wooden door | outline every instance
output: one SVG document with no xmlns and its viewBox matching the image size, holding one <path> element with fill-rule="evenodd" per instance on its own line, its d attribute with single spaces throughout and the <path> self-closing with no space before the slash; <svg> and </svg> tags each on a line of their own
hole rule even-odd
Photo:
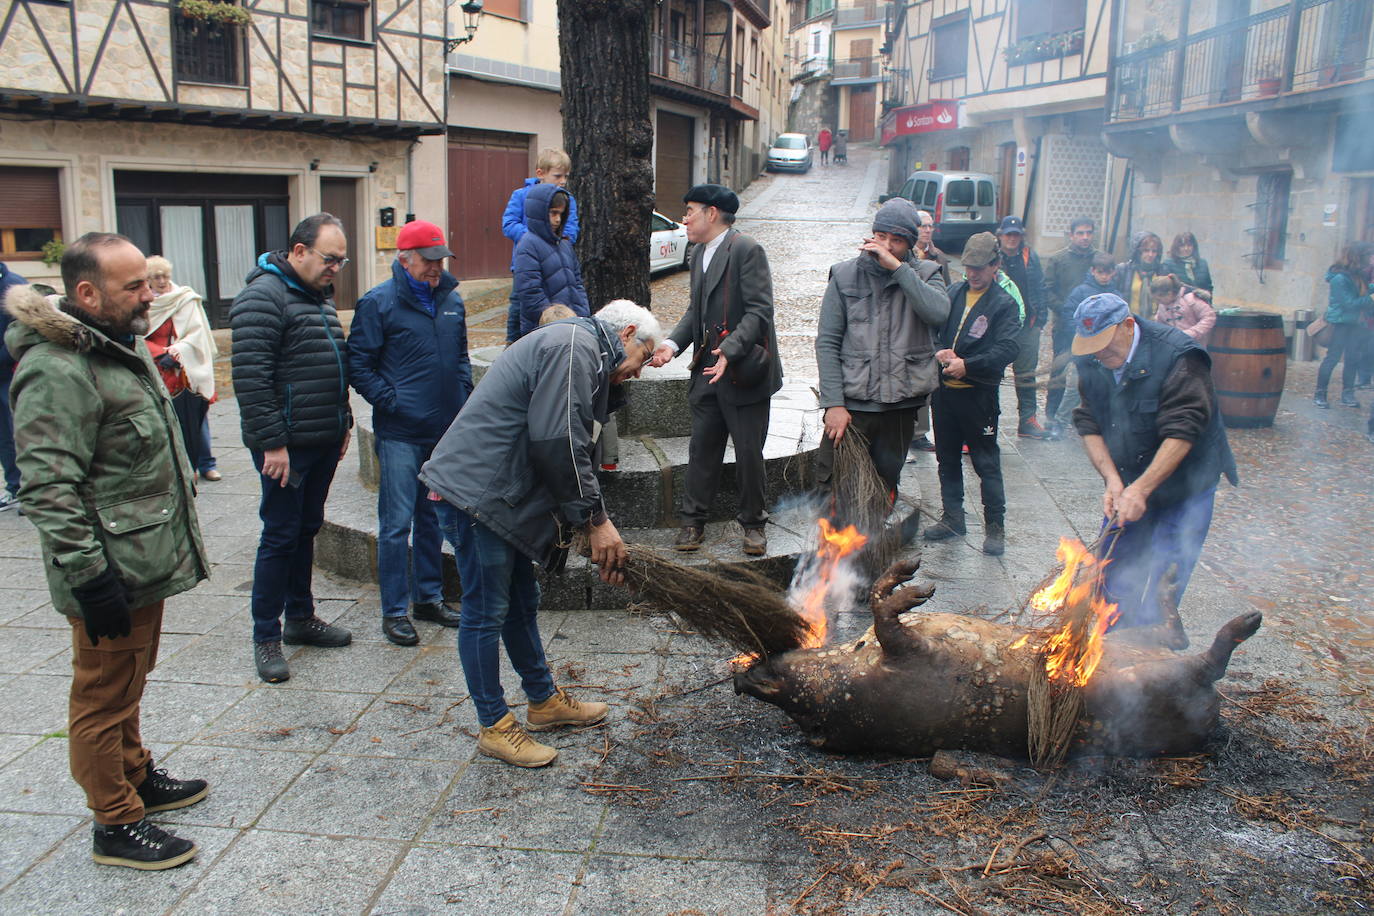
<svg viewBox="0 0 1374 916">
<path fill-rule="evenodd" d="M 349 178 L 321 178 L 321 205 L 324 212 L 331 213 L 342 221 L 348 242 L 350 261 L 336 276 L 334 283 L 334 301 L 337 309 L 348 310 L 353 308 L 360 294 L 358 287 L 358 254 L 362 249 L 363 233 L 371 229 L 370 225 L 360 225 L 357 210 L 357 180 Z"/>
<path fill-rule="evenodd" d="M 849 125 L 849 141 L 854 142 L 870 141 L 874 138 L 875 120 L 875 102 L 876 96 L 873 86 L 850 86 Z"/>
<path fill-rule="evenodd" d="M 685 207 L 682 200 L 693 184 L 693 170 L 695 122 L 693 118 L 660 110 L 657 114 L 657 131 L 655 155 L 655 208 L 669 218 L 679 220 Z"/>
<path fill-rule="evenodd" d="M 996 213 L 998 221 L 1012 212 L 1014 206 L 1017 144 L 1013 141 L 999 145 L 998 149 L 997 200 Z"/>
<path fill-rule="evenodd" d="M 448 148 L 448 242 L 455 255 L 449 262 L 449 271 L 460 279 L 489 278 L 509 275 L 513 246 L 502 232 L 502 216 L 512 193 L 530 174 L 530 135 L 486 131 L 467 130 L 451 133 Z M 579 220 L 585 222 L 587 214 L 579 209 Z"/>
</svg>

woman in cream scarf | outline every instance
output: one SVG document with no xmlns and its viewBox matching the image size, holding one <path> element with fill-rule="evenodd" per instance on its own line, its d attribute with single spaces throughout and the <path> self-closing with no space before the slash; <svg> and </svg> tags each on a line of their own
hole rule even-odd
<svg viewBox="0 0 1374 916">
<path fill-rule="evenodd" d="M 157 297 L 151 304 L 148 319 L 150 331 L 146 337 L 148 348 L 166 383 L 179 419 L 185 445 L 193 467 L 208 480 L 219 480 L 221 475 L 214 468 L 205 421 L 209 405 L 215 397 L 214 361 L 218 353 L 200 295 L 192 289 L 174 284 L 171 279 L 172 264 L 160 255 L 148 258 L 148 283 Z"/>
</svg>

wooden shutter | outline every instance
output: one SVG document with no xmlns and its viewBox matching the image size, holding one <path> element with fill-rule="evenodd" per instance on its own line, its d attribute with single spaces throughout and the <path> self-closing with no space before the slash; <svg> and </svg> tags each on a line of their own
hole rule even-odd
<svg viewBox="0 0 1374 916">
<path fill-rule="evenodd" d="M 2 166 L 0 170 L 0 228 L 47 228 L 60 229 L 62 225 L 58 168 Z"/>
</svg>

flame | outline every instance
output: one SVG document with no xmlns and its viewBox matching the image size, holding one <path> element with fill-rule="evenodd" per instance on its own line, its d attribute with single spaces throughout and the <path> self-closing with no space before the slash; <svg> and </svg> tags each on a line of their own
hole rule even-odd
<svg viewBox="0 0 1374 916">
<path fill-rule="evenodd" d="M 840 561 L 862 548 L 868 539 L 853 524 L 841 529 L 834 528 L 826 518 L 818 520 L 819 543 L 813 556 L 807 563 L 807 568 L 815 571 L 808 575 L 809 585 L 798 601 L 800 613 L 807 625 L 807 631 L 801 648 L 819 648 L 826 644 L 828 632 L 828 617 L 826 611 L 826 600 Z M 743 653 L 729 660 L 733 666 L 748 667 L 759 659 L 756 653 Z"/>
<path fill-rule="evenodd" d="M 1054 581 L 1032 595 L 1029 604 L 1038 613 L 1055 615 L 1062 623 L 1059 629 L 1049 635 L 1038 649 L 1051 682 L 1065 686 L 1082 687 L 1087 684 L 1100 663 L 1103 655 L 1103 637 L 1119 615 L 1116 604 L 1105 601 L 1101 596 L 1099 585 L 1105 564 L 1076 539 L 1061 538 L 1056 557 L 1065 567 Z M 1032 636 L 1028 633 L 1010 647 L 1014 649 L 1026 645 Z"/>
</svg>

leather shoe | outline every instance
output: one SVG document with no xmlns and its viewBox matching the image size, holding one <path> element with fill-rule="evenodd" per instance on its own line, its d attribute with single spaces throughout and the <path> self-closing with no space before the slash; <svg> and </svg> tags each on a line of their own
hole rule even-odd
<svg viewBox="0 0 1374 916">
<path fill-rule="evenodd" d="M 459 626 L 461 618 L 460 613 L 446 603 L 442 602 L 425 602 L 412 604 L 412 614 L 415 619 L 433 622 L 446 627 L 455 628 Z"/>
<path fill-rule="evenodd" d="M 201 473 L 201 477 L 206 481 L 215 482 L 222 480 L 222 475 L 217 469 L 210 469 Z"/>
<path fill-rule="evenodd" d="M 392 643 L 401 646 L 413 646 L 418 644 L 419 638 L 408 615 L 382 617 L 382 630 L 387 639 Z"/>
<path fill-rule="evenodd" d="M 704 527 L 697 525 L 684 525 L 680 529 L 673 545 L 673 549 L 684 552 L 690 552 L 698 550 L 702 546 L 704 539 Z"/>
<path fill-rule="evenodd" d="M 752 556 L 763 556 L 767 550 L 767 538 L 763 528 L 745 528 L 742 543 L 742 550 L 745 555 Z"/>
</svg>

